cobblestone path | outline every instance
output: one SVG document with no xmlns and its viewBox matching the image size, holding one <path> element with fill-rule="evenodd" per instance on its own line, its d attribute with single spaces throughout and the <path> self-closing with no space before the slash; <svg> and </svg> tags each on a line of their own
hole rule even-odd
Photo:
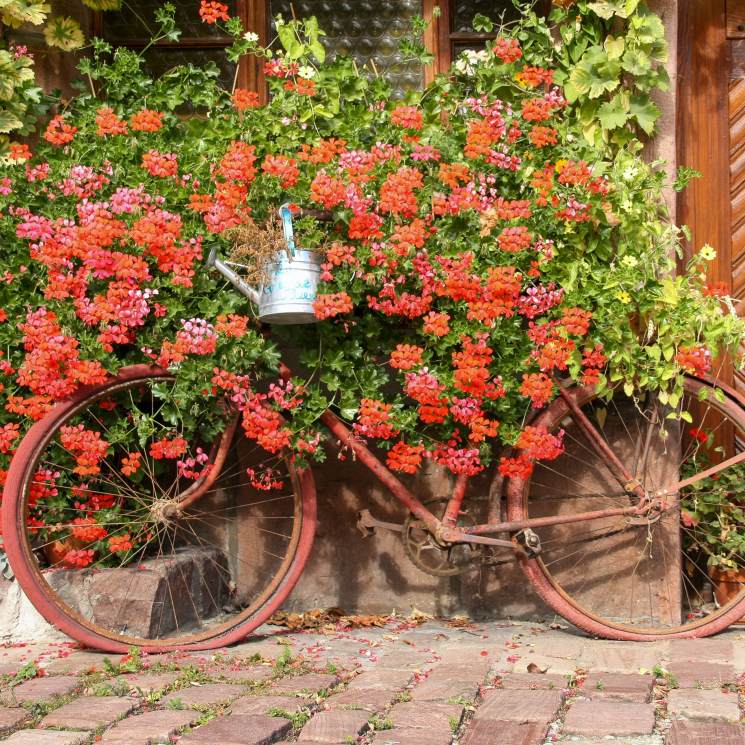
<svg viewBox="0 0 745 745">
<path fill-rule="evenodd" d="M 267 626 L 264 637 L 213 653 L 118 657 L 77 650 L 72 644 L 0 647 L 0 740 L 11 745 L 145 745 L 174 742 L 186 745 L 261 745 L 277 742 L 378 745 L 541 745 L 552 743 L 587 745 L 744 745 L 745 626 L 713 639 L 647 644 L 616 643 L 586 638 L 569 629 L 517 623 L 492 623 L 464 626 L 432 621 L 420 625 L 395 621 L 382 628 L 358 629 L 328 633 L 290 633 Z"/>
</svg>

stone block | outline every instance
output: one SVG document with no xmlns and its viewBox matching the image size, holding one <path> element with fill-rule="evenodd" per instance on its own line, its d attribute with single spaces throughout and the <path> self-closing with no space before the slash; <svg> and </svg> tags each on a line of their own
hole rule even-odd
<svg viewBox="0 0 745 745">
<path fill-rule="evenodd" d="M 337 685 L 340 681 L 338 676 L 330 674 L 304 674 L 306 675 L 290 676 L 282 678 L 274 682 L 269 690 L 272 694 L 277 693 L 316 692 L 330 689 Z"/>
<path fill-rule="evenodd" d="M 562 703 L 563 695 L 561 691 L 547 690 L 516 690 L 496 689 L 485 692 L 483 701 L 477 709 L 473 719 L 479 719 L 502 722 L 506 721 L 522 723 L 547 723 L 554 719 Z"/>
<path fill-rule="evenodd" d="M 190 724 L 199 716 L 197 712 L 168 710 L 166 711 L 152 711 L 139 715 L 126 718 L 104 733 L 100 741 L 101 745 L 155 745 L 155 743 L 172 743 L 171 737 Z"/>
<path fill-rule="evenodd" d="M 562 690 L 569 687 L 568 676 L 555 674 L 506 673 L 499 675 L 498 681 L 502 688 L 508 689 L 531 690 Z"/>
<path fill-rule="evenodd" d="M 197 686 L 193 685 L 189 687 L 173 691 L 161 699 L 161 704 L 165 706 L 179 702 L 184 707 L 190 708 L 195 707 L 209 707 L 233 701 L 244 693 L 243 686 L 221 683 L 210 683 Z"/>
<path fill-rule="evenodd" d="M 745 726 L 734 724 L 710 723 L 691 722 L 682 720 L 674 721 L 665 740 L 665 745 L 745 745 Z"/>
<path fill-rule="evenodd" d="M 347 741 L 349 737 L 356 739 L 358 735 L 368 729 L 368 713 L 364 711 L 352 710 L 333 710 L 318 712 L 302 729 L 298 741 L 302 742 L 325 743 L 334 744 Z"/>
<path fill-rule="evenodd" d="M 23 708 L 0 708 L 0 735 L 6 734 L 22 725 L 29 717 L 29 713 Z"/>
<path fill-rule="evenodd" d="M 20 703 L 33 702 L 47 702 L 56 697 L 70 694 L 80 687 L 81 681 L 75 676 L 57 676 L 55 677 L 44 677 L 36 678 L 26 681 L 2 694 L 2 700 Z"/>
<path fill-rule="evenodd" d="M 393 700 L 395 696 L 395 692 L 381 689 L 364 689 L 362 690 L 347 690 L 329 697 L 325 703 L 330 709 L 358 709 L 366 711 L 370 713 L 383 711 Z"/>
<path fill-rule="evenodd" d="M 675 689 L 668 692 L 668 713 L 671 718 L 678 718 L 703 721 L 739 722 L 740 716 L 737 695 L 733 693 L 726 693 L 720 690 L 684 689 Z"/>
<path fill-rule="evenodd" d="M 347 686 L 347 690 L 374 690 L 372 689 L 391 691 L 399 690 L 403 688 L 408 684 L 412 677 L 412 673 L 407 670 L 383 669 L 376 669 L 363 672 L 351 680 Z"/>
<path fill-rule="evenodd" d="M 384 730 L 376 732 L 372 740 L 372 745 L 450 745 L 452 741 L 453 737 L 450 729 L 444 728 L 433 729 L 429 731 L 418 728 L 400 728 L 396 727 L 389 730 Z"/>
<path fill-rule="evenodd" d="M 253 666 L 244 668 L 216 670 L 212 671 L 212 675 L 221 679 L 234 682 L 251 683 L 257 683 L 269 680 L 276 674 L 274 668 L 267 666 Z"/>
<path fill-rule="evenodd" d="M 56 731 L 47 731 L 36 729 L 26 729 L 14 733 L 9 737 L 3 741 L 3 745 L 82 745 L 89 737 L 88 733 Z"/>
<path fill-rule="evenodd" d="M 103 671 L 106 659 L 115 664 L 120 658 L 116 655 L 111 655 L 89 652 L 76 652 L 66 657 L 63 657 L 51 660 L 48 664 L 41 664 L 48 675 L 78 675 L 89 672 Z"/>
<path fill-rule="evenodd" d="M 590 671 L 625 673 L 637 673 L 641 670 L 651 670 L 662 661 L 666 649 L 661 643 L 647 643 L 643 644 L 620 642 L 600 641 L 586 646 L 578 660 L 579 666 Z"/>
<path fill-rule="evenodd" d="M 139 703 L 135 698 L 104 696 L 106 697 L 86 696 L 74 700 L 53 711 L 42 720 L 41 726 L 47 728 L 51 727 L 78 730 L 91 730 L 110 724 L 134 710 Z"/>
<path fill-rule="evenodd" d="M 496 722 L 489 720 L 482 719 L 474 721 L 460 740 L 461 745 L 494 745 L 498 742 L 513 745 L 541 745 L 546 737 L 547 723 Z"/>
<path fill-rule="evenodd" d="M 232 703 L 230 707 L 231 715 L 250 715 L 267 714 L 273 710 L 282 710 L 292 714 L 296 713 L 302 709 L 313 705 L 309 699 L 290 696 L 245 696 Z"/>
<path fill-rule="evenodd" d="M 49 575 L 49 581 L 68 604 L 86 618 L 104 626 L 137 636 L 152 637 L 165 634 L 177 628 L 197 627 L 200 621 L 215 615 L 228 591 L 224 580 L 227 570 L 220 572 L 220 567 L 226 565 L 223 554 L 214 548 L 186 548 L 173 557 L 145 560 L 137 567 L 114 568 L 101 571 L 62 570 Z"/>
<path fill-rule="evenodd" d="M 179 677 L 179 672 L 165 672 L 163 673 L 138 673 L 119 676 L 115 681 L 124 685 L 134 694 L 139 695 L 148 695 L 154 692 L 161 691 L 171 686 Z"/>
<path fill-rule="evenodd" d="M 699 661 L 704 660 L 715 663 L 730 663 L 734 653 L 734 646 L 731 640 L 720 638 L 704 638 L 702 639 L 673 639 L 668 641 L 668 655 L 671 662 L 688 661 Z"/>
<path fill-rule="evenodd" d="M 593 672 L 588 675 L 579 691 L 582 696 L 594 700 L 621 700 L 639 703 L 645 703 L 650 702 L 655 679 L 650 675 L 640 675 L 616 673 L 601 673 Z"/>
<path fill-rule="evenodd" d="M 672 661 L 667 668 L 668 672 L 674 676 L 678 688 L 718 688 L 725 684 L 734 682 L 736 677 L 734 667 L 729 664 L 705 661 L 703 656 L 696 661 Z"/>
<path fill-rule="evenodd" d="M 591 701 L 581 700 L 574 703 L 566 715 L 563 732 L 567 734 L 589 736 L 593 737 L 647 735 L 652 733 L 655 723 L 655 715 L 654 706 L 650 704 L 616 701 Z"/>
<path fill-rule="evenodd" d="M 411 693 L 413 701 L 436 701 L 447 702 L 453 700 L 473 702 L 477 697 L 479 689 L 479 683 L 445 679 L 433 675 L 412 689 Z"/>
<path fill-rule="evenodd" d="M 428 702 L 408 702 L 394 705 L 387 715 L 392 721 L 396 729 L 431 729 L 435 731 L 441 729 L 450 728 L 453 722 L 459 722 L 462 715 L 463 707 L 459 705 Z"/>
<path fill-rule="evenodd" d="M 291 722 L 285 719 L 263 715 L 232 715 L 217 718 L 198 728 L 181 739 L 179 745 L 268 745 L 275 742 L 286 735 L 292 727 Z"/>
</svg>

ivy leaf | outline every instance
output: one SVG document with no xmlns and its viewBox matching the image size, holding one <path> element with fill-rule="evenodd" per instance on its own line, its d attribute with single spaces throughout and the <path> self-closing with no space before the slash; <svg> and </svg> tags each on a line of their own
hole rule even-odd
<svg viewBox="0 0 745 745">
<path fill-rule="evenodd" d="M 628 18 L 636 9 L 639 4 L 640 0 L 596 0 L 598 1 L 589 3 L 588 8 L 600 17 L 607 20 L 615 16 L 622 18 Z"/>
<path fill-rule="evenodd" d="M 624 108 L 618 96 L 615 96 L 612 101 L 604 103 L 598 110 L 597 114 L 602 127 L 607 130 L 615 129 L 624 126 L 628 120 L 628 113 Z"/>
<path fill-rule="evenodd" d="M 319 63 L 319 64 L 323 64 L 326 58 L 326 50 L 322 43 L 316 40 L 311 42 L 309 46 L 310 51 Z"/>
<path fill-rule="evenodd" d="M 475 14 L 472 25 L 476 32 L 485 33 L 491 33 L 494 27 L 493 22 L 486 16 L 482 14 Z"/>
<path fill-rule="evenodd" d="M 659 108 L 651 99 L 644 97 L 636 96 L 631 98 L 629 113 L 634 117 L 641 128 L 647 135 L 651 135 L 655 129 L 655 125 L 662 111 Z"/>
<path fill-rule="evenodd" d="M 625 38 L 621 36 L 619 37 L 613 37 L 612 35 L 607 37 L 604 43 L 604 47 L 609 59 L 613 60 L 621 58 L 625 48 Z"/>
<path fill-rule="evenodd" d="M 23 126 L 23 122 L 14 114 L 7 110 L 0 110 L 0 133 L 7 133 L 20 128 Z"/>
</svg>

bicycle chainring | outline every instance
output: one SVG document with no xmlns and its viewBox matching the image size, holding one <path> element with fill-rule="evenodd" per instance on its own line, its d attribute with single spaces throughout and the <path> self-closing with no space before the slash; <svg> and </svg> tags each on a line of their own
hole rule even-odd
<svg viewBox="0 0 745 745">
<path fill-rule="evenodd" d="M 481 556 L 481 548 L 467 544 L 444 545 L 438 542 L 430 532 L 413 514 L 409 513 L 404 521 L 402 533 L 403 547 L 407 556 L 417 568 L 426 573 L 437 577 L 457 576 L 472 568 L 473 562 Z M 423 503 L 439 518 L 444 514 L 448 501 L 447 499 L 433 499 Z"/>
</svg>

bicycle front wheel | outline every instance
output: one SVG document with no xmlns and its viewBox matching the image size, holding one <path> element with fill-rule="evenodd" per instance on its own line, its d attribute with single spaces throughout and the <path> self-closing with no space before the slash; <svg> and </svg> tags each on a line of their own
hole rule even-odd
<svg viewBox="0 0 745 745">
<path fill-rule="evenodd" d="M 609 402 L 597 397 L 591 387 L 569 392 L 604 442 L 609 446 L 647 495 L 669 491 L 662 508 L 634 516 L 617 516 L 536 528 L 542 547 L 539 558 L 520 558 L 523 570 L 542 598 L 560 615 L 593 635 L 622 640 L 651 640 L 668 637 L 698 637 L 717 633 L 745 616 L 745 585 L 735 580 L 724 592 L 716 581 L 723 568 L 731 579 L 745 571 L 745 544 L 738 546 L 745 529 L 745 465 L 738 463 L 682 489 L 669 489 L 742 451 L 745 446 L 745 412 L 734 391 L 715 383 L 686 377 L 683 396 L 674 406 L 660 404 L 659 398 L 639 391 L 629 395 L 617 390 Z M 634 507 L 641 499 L 616 480 L 606 457 L 597 453 L 563 399 L 558 399 L 532 423 L 555 433 L 563 430 L 565 452 L 557 459 L 537 464 L 529 479 L 512 479 L 507 486 L 509 518 L 514 520 Z M 669 415 L 690 412 L 691 423 Z"/>
<path fill-rule="evenodd" d="M 309 556 L 315 528 L 315 490 L 311 471 L 297 469 L 289 457 L 276 457 L 269 470 L 245 438 L 235 437 L 218 477 L 210 472 L 217 447 L 232 419 L 228 406 L 201 412 L 181 410 L 177 381 L 168 372 L 141 367 L 128 369 L 107 383 L 80 391 L 30 428 L 11 462 L 2 504 L 4 545 L 15 575 L 32 603 L 46 620 L 87 646 L 120 653 L 135 645 L 149 651 L 215 648 L 241 639 L 266 620 L 291 591 Z M 184 498 L 209 476 L 211 482 L 198 499 L 187 506 Z"/>
</svg>

